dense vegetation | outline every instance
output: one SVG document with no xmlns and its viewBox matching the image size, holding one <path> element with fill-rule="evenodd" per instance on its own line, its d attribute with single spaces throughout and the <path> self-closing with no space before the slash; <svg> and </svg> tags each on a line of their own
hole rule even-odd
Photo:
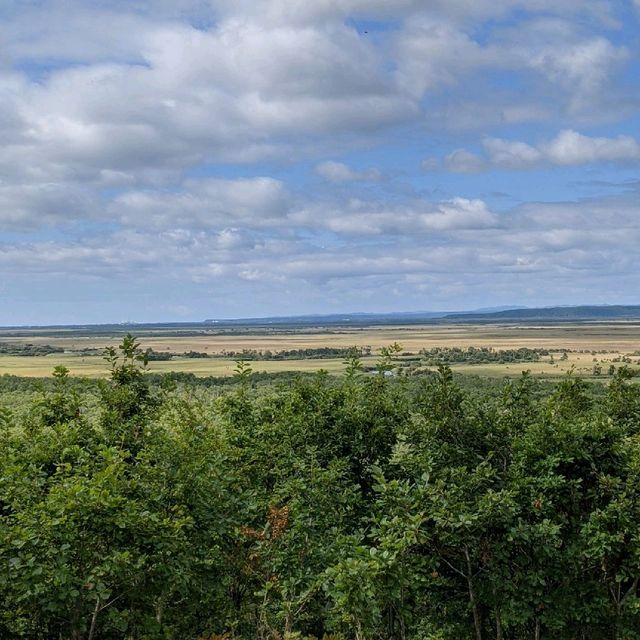
<svg viewBox="0 0 640 640">
<path fill-rule="evenodd" d="M 426 378 L 387 377 L 396 349 L 384 350 L 376 375 L 363 376 L 357 354 L 348 359 L 344 378 L 337 380 L 322 373 L 256 389 L 248 363 L 239 362 L 234 386 L 213 392 L 164 378 L 159 384 L 144 374 L 145 355 L 129 336 L 118 350 L 107 350 L 111 380 L 93 383 L 88 392 L 58 367 L 52 384 L 31 394 L 29 411 L 0 410 L 0 638 L 46 640 L 309 638 L 450 640 L 467 639 L 631 640 L 640 638 L 640 392 L 628 368 L 620 367 L 603 395 L 594 396 L 585 382 L 569 376 L 549 392 L 526 375 L 494 392 L 462 389 L 445 366 Z"/>
<path fill-rule="evenodd" d="M 63 348 L 45 344 L 30 344 L 32 343 L 22 344 L 0 343 L 0 355 L 28 356 L 44 356 L 55 353 L 63 353 L 64 349 Z"/>
<path fill-rule="evenodd" d="M 326 359 L 327 358 L 347 358 L 354 355 L 363 356 L 367 356 L 371 355 L 371 347 L 366 346 L 361 348 L 349 347 L 326 347 L 304 348 L 274 351 L 267 350 L 244 349 L 241 351 L 222 351 L 219 357 L 235 358 L 249 361 L 272 360 Z"/>
<path fill-rule="evenodd" d="M 149 361 L 162 361 L 170 360 L 174 357 L 199 358 L 230 358 L 238 360 L 255 361 L 317 359 L 338 358 L 346 358 L 355 353 L 360 356 L 367 356 L 371 354 L 371 347 L 358 348 L 327 347 L 305 348 L 275 351 L 269 350 L 244 349 L 240 351 L 224 350 L 218 353 L 208 353 L 191 350 L 180 354 L 150 349 L 145 350 Z"/>
<path fill-rule="evenodd" d="M 535 362 L 539 361 L 541 356 L 550 356 L 549 350 L 540 348 L 524 348 L 497 350 L 489 347 L 446 348 L 439 347 L 424 349 L 420 352 L 428 365 L 463 363 L 475 364 L 494 363 L 514 363 Z"/>
<path fill-rule="evenodd" d="M 224 350 L 219 353 L 209 354 L 205 352 L 191 351 L 180 354 L 175 354 L 147 349 L 146 353 L 149 361 L 170 360 L 175 356 L 195 358 L 229 358 L 253 361 L 288 360 L 340 358 L 348 358 L 354 356 L 365 357 L 371 355 L 372 351 L 370 345 L 361 348 L 351 347 L 326 347 L 304 348 L 274 351 L 270 350 L 244 349 L 240 351 Z M 405 356 L 416 356 L 414 360 L 423 362 L 427 365 L 466 363 L 470 364 L 538 362 L 542 356 L 550 356 L 550 350 L 541 348 L 494 349 L 490 347 L 471 347 L 466 348 L 452 347 L 437 347 L 420 350 L 418 355 L 406 351 Z"/>
</svg>

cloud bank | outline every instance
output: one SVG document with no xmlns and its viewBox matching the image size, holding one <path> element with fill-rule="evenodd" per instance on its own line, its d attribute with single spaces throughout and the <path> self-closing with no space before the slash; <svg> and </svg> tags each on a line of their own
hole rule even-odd
<svg viewBox="0 0 640 640">
<path fill-rule="evenodd" d="M 436 1 L 328 0 L 150 1 L 9 0 L 0 7 L 0 261 L 0 323 L 141 319 L 158 319 L 175 308 L 200 317 L 341 310 L 452 308 L 514 303 L 630 301 L 631 292 L 617 283 L 637 279 L 637 171 L 640 158 L 638 103 L 637 2 L 521 0 Z M 504 180 L 505 170 L 528 179 Z M 86 310 L 99 304 L 96 318 Z M 577 188 L 577 170 L 585 172 Z"/>
</svg>

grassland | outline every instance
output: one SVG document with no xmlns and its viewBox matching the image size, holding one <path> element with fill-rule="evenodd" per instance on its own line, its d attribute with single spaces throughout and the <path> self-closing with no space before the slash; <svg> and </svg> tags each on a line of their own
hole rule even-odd
<svg viewBox="0 0 640 640">
<path fill-rule="evenodd" d="M 490 347 L 497 350 L 525 347 L 549 349 L 554 358 L 547 357 L 538 362 L 515 364 L 459 364 L 452 367 L 457 371 L 489 376 L 517 376 L 526 368 L 535 375 L 547 377 L 561 376 L 573 367 L 578 375 L 592 376 L 594 364 L 601 365 L 605 373 L 609 365 L 618 359 L 631 356 L 632 362 L 638 361 L 638 357 L 631 355 L 640 349 L 640 323 L 626 322 L 543 325 L 479 325 L 463 324 L 359 328 L 307 329 L 298 331 L 253 331 L 230 333 L 206 331 L 184 335 L 172 330 L 171 335 L 162 335 L 160 331 L 149 332 L 140 336 L 143 347 L 176 354 L 172 360 L 150 363 L 150 370 L 155 372 L 172 371 L 191 372 L 199 376 L 232 374 L 235 365 L 233 359 L 220 357 L 224 352 L 238 352 L 244 349 L 277 351 L 326 347 L 370 346 L 374 351 L 397 340 L 406 352 L 414 353 L 435 347 Z M 48 330 L 44 336 L 35 331 L 26 337 L 16 337 L 9 332 L 0 330 L 0 342 L 46 344 L 63 347 L 66 353 L 43 356 L 0 356 L 0 373 L 37 377 L 49 375 L 55 365 L 64 365 L 75 375 L 94 377 L 105 375 L 105 364 L 100 355 L 88 355 L 81 350 L 101 349 L 119 343 L 120 337 L 69 334 Z M 344 368 L 341 359 L 303 359 L 252 362 L 255 371 L 312 371 L 322 368 L 336 374 Z M 216 357 L 197 359 L 187 358 L 177 355 L 188 351 L 200 351 Z M 566 360 L 559 360 L 563 349 L 571 350 Z M 371 358 L 364 364 L 373 364 L 376 358 Z"/>
<path fill-rule="evenodd" d="M 49 376 L 56 365 L 63 365 L 69 369 L 71 375 L 93 377 L 107 377 L 107 366 L 101 356 L 83 356 L 65 353 L 58 355 L 39 357 L 0 356 L 0 375 L 7 374 L 30 377 L 42 377 Z M 227 358 L 203 359 L 175 358 L 169 361 L 153 362 L 149 363 L 149 371 L 158 373 L 173 371 L 194 373 L 199 376 L 225 376 L 232 375 L 236 365 L 234 360 Z M 306 360 L 262 361 L 251 363 L 254 370 L 271 372 L 286 371 L 315 371 L 321 368 L 335 374 L 345 368 L 340 359 L 304 359 Z"/>
</svg>

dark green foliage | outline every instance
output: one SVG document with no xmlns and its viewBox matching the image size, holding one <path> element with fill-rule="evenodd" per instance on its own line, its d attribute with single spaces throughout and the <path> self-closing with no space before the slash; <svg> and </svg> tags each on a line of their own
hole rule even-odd
<svg viewBox="0 0 640 640">
<path fill-rule="evenodd" d="M 110 380 L 83 386 L 58 368 L 51 382 L 22 390 L 31 401 L 28 412 L 6 401 L 17 393 L 7 380 L 0 421 L 0 638 L 36 640 L 334 639 L 495 640 L 640 640 L 640 390 L 631 371 L 621 366 L 603 393 L 570 375 L 552 390 L 526 375 L 497 387 L 478 379 L 460 380 L 445 366 L 425 378 L 390 377 L 400 347 L 384 349 L 375 375 L 363 374 L 358 352 L 346 353 L 346 376 L 338 380 L 327 375 L 275 377 L 263 387 L 247 362 L 239 361 L 230 387 L 211 392 L 205 384 L 181 375 L 154 377 L 145 373 L 148 354 L 128 335 L 119 348 L 106 350 Z"/>
<path fill-rule="evenodd" d="M 456 348 L 436 347 L 429 349 L 424 349 L 420 351 L 428 366 L 433 366 L 441 364 L 466 363 L 472 364 L 491 363 L 515 363 L 538 362 L 542 356 L 549 356 L 550 352 L 546 349 L 538 349 L 525 348 L 498 350 L 488 347 L 478 347 Z"/>
<path fill-rule="evenodd" d="M 210 355 L 205 352 L 200 352 L 191 350 L 186 352 L 182 353 L 183 357 L 185 357 L 195 359 L 199 359 L 208 358 L 209 356 Z"/>
<path fill-rule="evenodd" d="M 173 359 L 173 355 L 171 352 L 155 351 L 149 348 L 145 352 L 146 358 L 148 362 L 157 361 L 169 361 Z"/>
<path fill-rule="evenodd" d="M 40 344 L 36 345 L 31 343 L 21 344 L 0 343 L 0 354 L 2 355 L 27 356 L 44 356 L 55 353 L 64 353 L 64 348 L 45 344 Z"/>
<path fill-rule="evenodd" d="M 241 351 L 222 351 L 218 357 L 233 358 L 237 358 L 248 361 L 273 360 L 323 359 L 334 358 L 348 358 L 356 354 L 361 357 L 371 355 L 371 347 L 365 347 L 361 348 L 355 347 L 319 347 L 315 348 L 305 348 L 275 351 L 267 350 L 262 351 L 253 349 L 245 349 Z"/>
</svg>

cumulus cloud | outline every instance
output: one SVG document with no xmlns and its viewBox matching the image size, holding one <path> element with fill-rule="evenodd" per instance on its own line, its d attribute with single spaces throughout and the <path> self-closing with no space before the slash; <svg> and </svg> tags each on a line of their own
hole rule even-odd
<svg viewBox="0 0 640 640">
<path fill-rule="evenodd" d="M 399 81 L 405 89 L 417 97 L 422 96 L 425 91 L 444 85 L 456 84 L 467 74 L 476 69 L 496 63 L 495 51 L 483 47 L 457 26 L 427 19 L 413 24 L 398 36 Z"/>
<path fill-rule="evenodd" d="M 541 11 L 561 15 L 584 14 L 604 20 L 610 19 L 610 11 L 607 3 L 600 0 L 569 0 L 559 3 L 548 0 L 476 0 L 471 4 L 465 0 L 433 0 L 426 5 L 422 0 L 397 0 L 393 3 L 383 0 L 317 0 L 311 3 L 300 0 L 238 0 L 233 3 L 214 0 L 213 4 L 224 15 L 234 15 L 257 16 L 263 20 L 280 22 L 285 21 L 301 23 L 342 20 L 353 14 L 359 17 L 374 19 L 413 15 L 417 12 L 426 12 L 433 16 L 451 21 L 464 22 L 481 19 L 501 18 L 515 10 Z"/>
<path fill-rule="evenodd" d="M 441 168 L 442 164 L 441 160 L 436 157 L 429 157 L 422 160 L 420 164 L 422 171 L 427 172 L 436 171 Z"/>
<path fill-rule="evenodd" d="M 514 121 L 546 118 L 545 108 L 524 99 L 521 104 L 504 95 L 498 104 L 477 105 L 464 88 L 472 72 L 501 70 L 536 73 L 566 94 L 568 109 L 589 108 L 597 92 L 625 58 L 625 51 L 600 36 L 585 35 L 568 20 L 576 13 L 602 14 L 603 2 L 478 2 L 471 10 L 466 2 L 436 2 L 429 6 L 410 0 L 392 4 L 373 0 L 306 2 L 275 0 L 268 2 L 215 3 L 209 10 L 199 2 L 119 3 L 43 2 L 34 7 L 9 3 L 0 30 L 7 56 L 17 70 L 0 69 L 1 131 L 9 134 L 0 154 L 0 166 L 24 167 L 48 180 L 100 180 L 105 171 L 130 182 L 156 180 L 202 162 L 248 162 L 305 152 L 311 136 L 326 144 L 329 135 L 367 136 L 420 118 L 424 96 L 445 86 L 461 92 L 456 103 L 475 115 L 475 126 L 496 117 Z M 564 22 L 526 27 L 527 39 L 506 32 L 482 43 L 475 38 L 469 21 L 501 16 L 522 8 L 560 15 Z M 344 21 L 354 15 L 405 20 L 399 29 L 381 39 L 369 38 Z M 437 126 L 454 126 L 459 117 L 438 108 L 437 102 L 424 115 Z"/>
<path fill-rule="evenodd" d="M 60 185 L 55 183 L 35 184 L 4 184 L 0 183 L 0 232 L 12 230 L 32 230 L 41 227 L 48 227 L 67 224 L 78 219 L 100 219 L 102 204 L 92 191 L 70 185 Z"/>
<path fill-rule="evenodd" d="M 289 222 L 302 226 L 328 230 L 336 234 L 352 236 L 374 236 L 431 235 L 441 233 L 446 234 L 457 230 L 486 228 L 498 225 L 499 217 L 490 211 L 486 203 L 480 200 L 471 200 L 464 198 L 455 198 L 447 201 L 434 203 L 423 199 L 410 199 L 403 202 L 396 202 L 389 200 L 364 200 L 352 198 L 347 201 L 338 203 L 318 202 L 292 213 Z"/>
<path fill-rule="evenodd" d="M 534 166 L 543 160 L 543 154 L 538 148 L 523 142 L 491 138 L 484 141 L 484 145 L 489 155 L 491 162 L 496 166 L 503 168 L 522 169 Z"/>
<path fill-rule="evenodd" d="M 600 92 L 606 85 L 613 72 L 627 59 L 628 53 L 627 49 L 617 48 L 604 38 L 599 38 L 586 42 L 559 50 L 550 58 L 544 53 L 536 57 L 533 62 L 533 67 L 542 71 L 548 78 L 557 83 L 565 86 L 570 93 L 570 98 L 568 104 L 570 113 L 578 113 L 588 110 L 593 100 L 602 101 Z"/>
<path fill-rule="evenodd" d="M 553 140 L 542 146 L 544 155 L 554 164 L 565 165 L 575 165 L 593 162 L 619 162 L 640 161 L 640 143 L 631 136 L 621 135 L 614 138 L 598 137 L 589 137 L 572 130 L 564 130 Z"/>
<path fill-rule="evenodd" d="M 402 87 L 418 96 L 443 88 L 460 92 L 463 103 L 473 105 L 483 85 L 476 80 L 482 72 L 515 72 L 539 84 L 543 81 L 553 88 L 553 107 L 566 113 L 583 114 L 603 109 L 606 103 L 611 110 L 613 105 L 603 98 L 603 90 L 631 55 L 626 47 L 615 45 L 602 35 L 588 35 L 559 11 L 556 17 L 534 18 L 513 27 L 494 30 L 494 37 L 479 41 L 464 23 L 440 20 L 428 13 L 420 14 L 397 38 L 398 77 Z M 528 99 L 518 103 L 515 93 L 507 103 L 503 94 L 500 107 L 494 106 L 494 110 L 501 118 L 522 121 L 533 116 L 544 117 L 545 109 L 535 91 L 529 91 Z M 487 120 L 475 108 L 475 125 Z M 480 107 L 491 106 L 491 98 L 481 103 Z M 529 11 L 535 8 L 531 4 L 523 3 Z"/>
<path fill-rule="evenodd" d="M 374 168 L 367 169 L 363 171 L 358 171 L 354 170 L 347 165 L 343 163 L 332 161 L 325 161 L 316 165 L 315 170 L 318 175 L 331 182 L 354 182 L 358 181 L 375 182 L 381 180 L 382 176 L 380 172 Z"/>
<path fill-rule="evenodd" d="M 542 165 L 575 166 L 596 163 L 631 163 L 640 162 L 640 142 L 628 135 L 621 135 L 614 137 L 591 137 L 572 130 L 568 129 L 562 131 L 553 139 L 534 145 L 525 142 L 487 137 L 483 142 L 487 157 L 482 157 L 462 149 L 455 151 L 445 159 L 445 166 L 451 171 L 461 173 L 470 173 L 493 167 L 504 169 L 527 169 Z"/>
<path fill-rule="evenodd" d="M 205 31 L 179 21 L 144 20 L 136 15 L 90 13 L 85 7 L 66 29 L 54 22 L 47 33 L 51 42 L 42 42 L 21 22 L 4 25 L 11 32 L 25 30 L 25 37 L 7 45 L 13 57 L 38 70 L 37 59 L 70 58 L 74 63 L 42 68 L 43 78 L 0 71 L 3 107 L 0 128 L 12 132 L 0 154 L 0 166 L 11 165 L 39 172 L 43 180 L 97 180 L 106 171 L 142 181 L 174 174 L 203 161 L 249 162 L 291 153 L 291 136 L 320 136 L 343 132 L 366 132 L 399 123 L 418 114 L 414 99 L 395 89 L 393 76 L 385 69 L 382 53 L 347 26 L 326 27 L 269 26 L 232 17 Z M 109 42 L 95 44 L 97 51 L 85 46 L 85 39 L 93 40 L 92 30 L 83 26 L 92 20 L 104 32 L 123 33 L 123 52 Z M 42 8 L 40 22 L 46 22 L 47 10 Z"/>
<path fill-rule="evenodd" d="M 444 163 L 445 167 L 450 171 L 458 173 L 475 173 L 481 171 L 485 168 L 485 161 L 478 155 L 464 149 L 458 149 L 446 156 Z"/>
<path fill-rule="evenodd" d="M 448 202 L 440 204 L 436 212 L 424 216 L 424 223 L 427 228 L 438 230 L 461 229 L 472 229 L 492 227 L 497 224 L 498 217 L 489 210 L 485 202 L 477 199 L 471 200 L 464 198 L 456 198 Z"/>
<path fill-rule="evenodd" d="M 632 251 L 614 253 L 608 240 L 596 244 L 598 234 L 614 238 L 622 248 L 637 240 L 636 209 L 617 200 L 589 204 L 587 218 L 571 202 L 500 210 L 471 175 L 493 167 L 520 169 L 637 162 L 639 141 L 610 124 L 637 99 L 616 74 L 634 61 L 634 41 L 619 23 L 616 3 L 600 0 L 397 0 L 240 0 L 233 2 L 190 0 L 44 0 L 30 3 L 11 0 L 0 5 L 0 233 L 0 265 L 16 281 L 36 273 L 31 282 L 89 276 L 124 282 L 131 273 L 228 290 L 275 292 L 285 301 L 315 295 L 308 282 L 321 283 L 322 291 L 338 300 L 377 294 L 377 287 L 391 284 L 408 299 L 431 286 L 443 292 L 474 292 L 471 282 L 495 282 L 501 273 L 558 273 L 610 261 L 611 269 L 636 268 Z M 525 124 L 533 130 L 539 124 L 564 130 L 548 141 L 512 141 L 513 125 Z M 589 136 L 576 130 L 606 121 L 614 133 L 606 137 Z M 459 176 L 415 173 L 423 156 L 425 172 L 443 167 Z"/>
<path fill-rule="evenodd" d="M 319 277 L 342 278 L 386 272 L 429 274 L 432 270 L 464 273 L 476 268 L 488 274 L 494 269 L 517 269 L 525 265 L 541 273 L 563 269 L 600 269 L 603 261 L 612 272 L 639 262 L 633 248 L 640 240 L 640 208 L 633 198 L 608 198 L 581 202 L 529 203 L 500 214 L 492 213 L 483 201 L 457 198 L 431 206 L 431 211 L 390 210 L 373 211 L 372 203 L 356 212 L 355 203 L 345 204 L 346 213 L 329 212 L 317 227 L 339 235 L 353 234 L 351 242 L 325 244 L 320 234 L 310 238 L 290 235 L 284 227 L 278 235 L 267 229 L 245 230 L 230 226 L 216 230 L 170 229 L 162 231 L 131 230 L 114 232 L 107 238 L 85 237 L 77 241 L 41 241 L 14 245 L 0 244 L 0 261 L 7 273 L 33 271 L 45 273 L 55 270 L 68 275 L 85 272 L 105 275 L 136 270 L 156 270 L 212 280 L 224 277 L 238 277 L 239 271 L 262 273 L 266 278 L 275 280 L 293 275 L 304 280 Z M 393 217 L 398 234 L 391 242 L 388 233 L 393 230 Z M 369 239 L 373 230 L 380 240 L 372 244 Z M 589 254 L 599 258 L 590 265 Z M 610 233 L 602 235 L 602 228 L 612 229 Z M 362 228 L 367 219 L 371 227 Z"/>
<path fill-rule="evenodd" d="M 142 283 L 153 278 L 178 285 L 171 291 L 210 291 L 213 314 L 223 304 L 218 299 L 222 290 L 230 301 L 240 291 L 283 297 L 279 312 L 296 310 L 287 300 L 317 304 L 331 297 L 344 309 L 346 300 L 374 308 L 383 288 L 388 302 L 405 309 L 427 298 L 441 308 L 463 296 L 466 306 L 478 305 L 484 299 L 513 300 L 513 277 L 517 275 L 520 289 L 534 300 L 565 293 L 564 301 L 580 302 L 566 293 L 586 294 L 601 291 L 624 298 L 631 284 L 639 284 L 640 263 L 635 249 L 640 241 L 640 212 L 636 199 L 620 197 L 579 202 L 528 203 L 496 215 L 483 202 L 461 199 L 430 205 L 430 211 L 394 210 L 391 202 L 386 203 L 387 214 L 383 216 L 383 203 L 356 211 L 354 203 L 345 202 L 336 212 L 318 211 L 325 215 L 312 234 L 308 224 L 304 235 L 290 234 L 288 227 L 250 230 L 229 226 L 218 229 L 127 230 L 69 240 L 0 243 L 0 266 L 8 283 L 27 283 L 29 278 L 62 278 L 68 283 L 91 277 L 107 284 L 122 279 Z M 327 233 L 336 238 L 349 238 L 349 242 L 329 241 Z M 171 300 L 188 300 L 178 295 Z M 342 219 L 351 226 L 339 226 Z M 109 286 L 94 283 L 93 288 Z"/>
<path fill-rule="evenodd" d="M 211 228 L 241 224 L 245 228 L 265 227 L 282 224 L 290 206 L 290 196 L 282 183 L 272 178 L 260 177 L 231 180 L 213 178 L 187 181 L 174 191 L 127 191 L 116 198 L 109 208 L 112 218 L 132 227 L 170 228 Z"/>
</svg>

